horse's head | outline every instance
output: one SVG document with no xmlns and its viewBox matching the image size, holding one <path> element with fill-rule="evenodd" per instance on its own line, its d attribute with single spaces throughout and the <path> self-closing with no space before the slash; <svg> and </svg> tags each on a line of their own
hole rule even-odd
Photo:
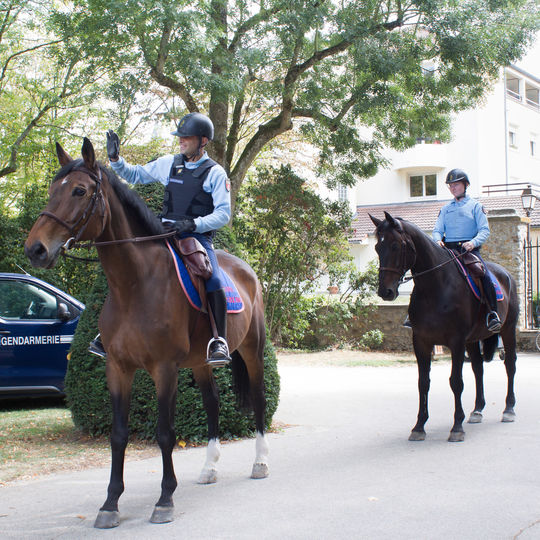
<svg viewBox="0 0 540 540">
<path fill-rule="evenodd" d="M 51 268 L 55 265 L 63 248 L 68 249 L 72 243 L 82 240 L 94 239 L 102 233 L 105 225 L 105 211 L 107 205 L 102 192 L 102 172 L 96 160 L 93 145 L 88 139 L 84 138 L 82 149 L 82 159 L 73 160 L 57 142 L 56 151 L 61 168 L 53 180 L 49 189 L 49 200 L 45 210 L 41 212 L 31 230 L 25 243 L 25 253 L 35 267 Z"/>
<path fill-rule="evenodd" d="M 376 226 L 377 243 L 375 247 L 377 253 L 379 257 L 379 283 L 378 294 L 383 300 L 392 301 L 398 296 L 398 289 L 401 279 L 408 269 L 414 264 L 416 252 L 411 238 L 404 229 L 401 221 L 392 217 L 388 212 L 385 212 L 385 220 L 380 220 L 370 215 L 371 219 Z"/>
</svg>

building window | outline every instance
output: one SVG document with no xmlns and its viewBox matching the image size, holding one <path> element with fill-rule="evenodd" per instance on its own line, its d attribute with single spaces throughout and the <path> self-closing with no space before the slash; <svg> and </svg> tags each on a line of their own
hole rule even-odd
<svg viewBox="0 0 540 540">
<path fill-rule="evenodd" d="M 347 186 L 346 186 L 342 184 L 338 184 L 338 200 L 341 202 L 348 202 L 348 191 Z"/>
<path fill-rule="evenodd" d="M 517 148 L 518 146 L 517 134 L 515 131 L 509 130 L 508 137 L 509 142 L 509 146 L 512 148 Z"/>
<path fill-rule="evenodd" d="M 410 196 L 415 198 L 420 197 L 426 197 L 435 196 L 437 193 L 437 174 L 427 174 L 425 175 L 412 175 L 409 177 L 410 183 Z"/>
<path fill-rule="evenodd" d="M 506 78 L 506 86 L 507 94 L 513 98 L 521 101 L 520 86 L 520 80 L 516 77 L 512 75 L 507 73 Z"/>
<path fill-rule="evenodd" d="M 530 152 L 532 157 L 537 156 L 537 147 L 536 142 L 535 140 L 531 140 L 530 143 Z"/>
</svg>

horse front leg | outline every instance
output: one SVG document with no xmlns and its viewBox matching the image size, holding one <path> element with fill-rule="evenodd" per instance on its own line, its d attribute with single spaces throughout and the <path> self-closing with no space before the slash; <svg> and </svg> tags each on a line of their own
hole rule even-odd
<svg viewBox="0 0 540 540">
<path fill-rule="evenodd" d="M 193 374 L 201 392 L 204 407 L 207 415 L 208 431 L 208 439 L 206 460 L 198 480 L 198 484 L 209 484 L 217 482 L 217 465 L 220 455 L 219 430 L 219 392 L 211 368 L 207 366 L 199 368 L 193 369 Z"/>
<path fill-rule="evenodd" d="M 177 368 L 173 363 L 166 368 L 162 367 L 159 374 L 154 376 L 156 386 L 158 402 L 158 413 L 157 440 L 161 450 L 163 470 L 161 488 L 161 495 L 155 507 L 149 522 L 156 523 L 167 523 L 174 520 L 174 511 L 173 494 L 177 486 L 177 481 L 174 470 L 172 455 L 176 440 L 174 424 L 177 390 Z"/>
<path fill-rule="evenodd" d="M 481 423 L 483 418 L 482 413 L 485 406 L 484 388 L 483 381 L 484 368 L 483 367 L 483 359 L 478 342 L 471 343 L 466 346 L 471 363 L 471 365 L 475 378 L 476 393 L 475 406 L 468 419 L 468 423 Z"/>
<path fill-rule="evenodd" d="M 424 427 L 429 417 L 428 408 L 428 395 L 430 387 L 430 377 L 431 357 L 433 344 L 429 343 L 425 343 L 413 332 L 413 346 L 417 361 L 418 371 L 419 410 L 416 424 L 413 428 L 409 437 L 409 441 L 425 441 L 426 435 Z"/>
<path fill-rule="evenodd" d="M 112 457 L 111 462 L 111 472 L 107 499 L 100 509 L 93 527 L 103 529 L 117 527 L 119 522 L 118 500 L 124 489 L 123 475 L 125 452 L 128 440 L 128 420 L 130 404 L 131 389 L 134 372 L 127 373 L 117 368 L 109 356 L 107 364 L 107 382 L 111 397 L 113 420 L 110 440 Z"/>
<path fill-rule="evenodd" d="M 462 426 L 465 416 L 462 404 L 461 398 L 464 386 L 462 371 L 464 359 L 465 344 L 458 344 L 451 347 L 452 357 L 452 366 L 450 380 L 450 384 L 454 397 L 455 404 L 454 423 L 448 439 L 449 442 L 460 442 L 464 441 L 465 433 Z"/>
<path fill-rule="evenodd" d="M 505 357 L 504 362 L 508 380 L 507 389 L 506 402 L 501 421 L 504 422 L 515 422 L 515 416 L 514 408 L 516 401 L 514 391 L 514 379 L 516 371 L 516 362 L 517 358 L 516 353 L 516 344 L 515 327 L 508 329 L 504 329 L 501 335 L 503 341 L 505 353 Z"/>
</svg>

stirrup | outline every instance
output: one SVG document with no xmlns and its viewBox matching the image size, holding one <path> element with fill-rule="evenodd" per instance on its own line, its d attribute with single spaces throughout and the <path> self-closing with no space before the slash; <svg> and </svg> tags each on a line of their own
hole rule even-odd
<svg viewBox="0 0 540 540">
<path fill-rule="evenodd" d="M 208 343 L 207 348 L 206 363 L 213 367 L 221 367 L 227 365 L 231 360 L 228 345 L 225 339 L 221 337 L 216 338 L 212 338 Z M 226 356 L 218 358 L 214 358 L 210 356 L 210 349 L 213 343 L 220 342 L 225 348 L 226 352 Z"/>
<path fill-rule="evenodd" d="M 107 356 L 105 351 L 99 339 L 99 333 L 90 343 L 88 349 L 87 349 L 90 353 L 102 358 L 106 359 Z"/>
<path fill-rule="evenodd" d="M 499 317 L 497 312 L 495 311 L 490 311 L 486 316 L 486 325 L 489 331 L 493 332 L 494 333 L 498 333 L 501 329 L 502 325 Z"/>
</svg>

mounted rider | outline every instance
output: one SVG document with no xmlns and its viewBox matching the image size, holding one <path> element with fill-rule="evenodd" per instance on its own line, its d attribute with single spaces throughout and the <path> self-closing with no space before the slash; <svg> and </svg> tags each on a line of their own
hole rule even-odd
<svg viewBox="0 0 540 540">
<path fill-rule="evenodd" d="M 211 119 L 199 112 L 186 114 L 181 120 L 172 135 L 179 137 L 180 153 L 175 155 L 165 155 L 142 166 L 128 164 L 119 154 L 120 141 L 117 134 L 110 129 L 107 133 L 107 151 L 111 168 L 130 184 L 160 182 L 165 186 L 162 217 L 165 227 L 176 230 L 176 236 L 180 238 L 194 237 L 201 243 L 208 253 L 212 266 L 212 275 L 205 283 L 209 305 L 215 320 L 219 339 L 211 339 L 208 350 L 207 364 L 222 365 L 230 360 L 229 349 L 226 339 L 227 329 L 227 301 L 220 277 L 220 272 L 212 241 L 214 233 L 229 222 L 231 215 L 230 183 L 225 170 L 208 156 L 205 148 L 214 135 L 214 127 Z"/>
<path fill-rule="evenodd" d="M 468 196 L 466 192 L 467 188 L 470 184 L 467 174 L 461 169 L 452 169 L 446 177 L 446 184 L 455 199 L 441 208 L 432 235 L 433 240 L 442 246 L 462 252 L 464 251 L 473 253 L 483 262 L 479 252 L 481 247 L 491 234 L 485 210 L 482 204 Z M 488 274 L 484 272 L 481 281 L 486 301 L 490 310 L 486 317 L 487 328 L 492 332 L 499 332 L 501 328 L 501 323 L 497 310 L 497 304 L 496 293 L 492 282 Z"/>
</svg>

